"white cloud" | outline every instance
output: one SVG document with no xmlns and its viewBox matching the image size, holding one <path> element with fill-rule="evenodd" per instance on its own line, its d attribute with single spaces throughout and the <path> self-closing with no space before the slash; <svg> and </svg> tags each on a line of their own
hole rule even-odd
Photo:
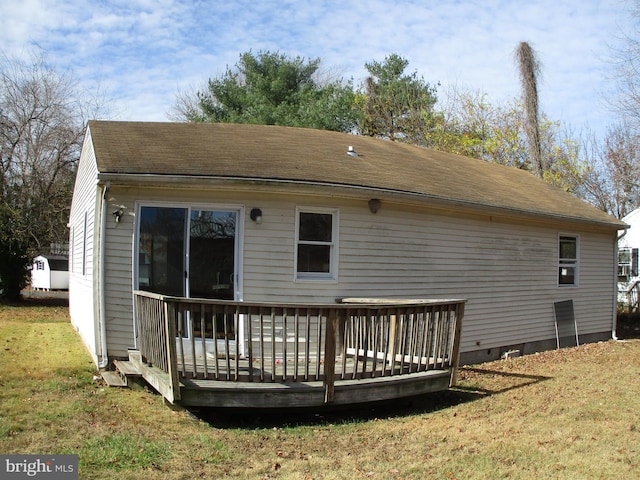
<svg viewBox="0 0 640 480">
<path fill-rule="evenodd" d="M 518 79 L 512 53 L 520 41 L 528 41 L 538 53 L 544 67 L 540 91 L 543 109 L 553 118 L 568 122 L 578 129 L 586 122 L 598 129 L 609 121 L 609 114 L 600 105 L 598 95 L 607 88 L 606 72 L 609 43 L 615 45 L 620 28 L 629 28 L 631 22 L 625 3 L 617 0 L 583 1 L 531 0 L 527 2 L 462 0 L 443 2 L 369 0 L 363 3 L 340 0 L 237 0 L 233 2 L 192 2 L 188 0 L 126 0 L 99 2 L 76 0 L 55 3 L 42 0 L 0 0 L 0 44 L 5 54 L 18 54 L 36 44 L 45 49 L 50 60 L 64 68 L 72 68 L 81 82 L 100 82 L 122 106 L 123 118 L 141 120 L 165 120 L 177 90 L 189 88 L 223 72 L 227 66 L 233 66 L 243 51 L 274 50 L 310 58 L 320 57 L 327 68 L 335 67 L 358 82 L 366 77 L 365 62 L 381 59 L 395 52 L 410 60 L 409 69 L 418 71 L 429 83 L 455 84 L 488 93 L 490 102 L 500 102 L 518 94 Z"/>
</svg>

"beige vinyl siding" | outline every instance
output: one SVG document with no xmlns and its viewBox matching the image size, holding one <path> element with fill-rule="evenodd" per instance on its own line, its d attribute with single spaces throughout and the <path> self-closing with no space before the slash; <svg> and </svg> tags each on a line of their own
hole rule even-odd
<svg viewBox="0 0 640 480">
<path fill-rule="evenodd" d="M 348 237 L 343 238 L 345 245 L 342 250 L 345 261 L 341 265 L 344 276 L 340 279 L 349 296 L 393 296 L 439 298 L 467 298 L 463 339 L 463 351 L 506 345 L 531 337 L 550 338 L 552 322 L 546 326 L 540 319 L 549 315 L 540 311 L 540 295 L 551 294 L 556 288 L 555 274 L 556 258 L 556 232 L 537 231 L 523 226 L 503 225 L 479 219 L 447 217 L 423 213 L 419 222 L 415 214 L 393 211 L 377 219 L 386 227 L 354 230 L 353 234 L 367 238 L 355 248 L 349 249 Z M 349 226 L 347 221 L 342 231 L 346 234 Z"/>
<path fill-rule="evenodd" d="M 555 338 L 553 302 L 570 298 L 574 300 L 580 335 L 610 331 L 612 315 L 612 278 L 613 238 L 610 234 L 576 233 L 580 235 L 580 286 L 576 288 L 559 288 L 557 282 L 558 234 L 564 230 L 498 222 L 486 217 L 443 216 L 427 211 L 399 209 L 387 204 L 375 215 L 368 211 L 365 202 L 343 203 L 340 212 L 339 282 L 293 282 L 294 219 L 283 217 L 282 212 L 293 213 L 297 203 L 273 205 L 263 209 L 262 235 L 251 237 L 247 228 L 245 267 L 245 298 L 278 301 L 332 301 L 337 297 L 391 297 L 468 298 L 463 339 L 463 352 Z M 278 220 L 278 228 L 270 228 L 266 221 L 272 208 Z M 332 202 L 320 202 L 317 206 L 333 207 Z M 305 206 L 313 203 L 301 198 Z M 261 281 L 266 275 L 270 280 L 266 283 Z"/>
<path fill-rule="evenodd" d="M 111 186 L 108 211 L 123 205 L 125 214 L 117 225 L 111 217 L 107 220 L 106 281 L 107 326 L 110 356 L 126 355 L 126 349 L 134 346 L 132 312 L 132 259 L 136 200 L 143 202 L 163 201 L 170 205 L 244 205 L 244 230 L 241 279 L 243 299 L 247 301 L 300 302 L 332 302 L 339 297 L 468 298 L 462 342 L 464 352 L 555 338 L 553 302 L 573 298 L 580 335 L 611 331 L 614 271 L 614 234 L 582 231 L 551 226 L 537 226 L 502 222 L 495 218 L 440 212 L 429 208 L 395 204 L 383 199 L 381 209 L 375 214 L 368 212 L 367 197 L 353 199 L 287 194 L 247 193 L 216 190 L 186 190 L 116 188 Z M 340 211 L 338 281 L 295 281 L 294 262 L 296 207 L 336 208 Z M 558 237 L 559 233 L 580 236 L 580 282 L 577 288 L 558 287 Z M 262 208 L 263 222 L 257 225 L 248 218 L 252 207 Z"/>
<path fill-rule="evenodd" d="M 309 290 L 309 283 L 294 283 L 295 213 L 296 204 L 292 202 L 284 202 L 270 198 L 261 204 L 263 215 L 262 223 L 258 225 L 248 220 L 245 228 L 244 251 L 244 300 L 255 299 L 259 301 L 283 301 L 287 296 L 295 292 L 294 296 L 304 301 L 325 301 L 326 295 L 315 298 L 315 288 Z M 266 277 L 270 280 L 265 282 Z"/>
<path fill-rule="evenodd" d="M 100 190 L 96 184 L 98 171 L 89 133 L 88 132 L 81 154 L 75 185 L 69 220 L 70 236 L 69 310 L 72 324 L 76 327 L 88 349 L 96 362 L 99 346 L 97 308 L 94 297 L 97 298 L 97 291 L 94 296 L 94 254 L 98 250 L 94 248 L 96 212 L 100 204 Z"/>
<path fill-rule="evenodd" d="M 580 234 L 580 270 L 579 301 L 574 301 L 579 332 L 581 334 L 595 333 L 604 331 L 603 326 L 603 318 L 609 321 L 608 326 L 611 330 L 617 292 L 616 284 L 617 280 L 616 239 L 615 235 Z"/>
<path fill-rule="evenodd" d="M 125 195 L 121 195 L 117 187 L 112 186 L 109 196 L 109 202 L 107 207 L 108 217 L 106 223 L 105 274 L 105 307 L 107 338 L 107 349 L 110 356 L 126 356 L 128 349 L 135 347 L 133 320 L 132 294 L 133 288 L 132 279 L 134 220 L 134 201 Z M 117 224 L 112 212 L 122 207 L 125 213 Z"/>
</svg>

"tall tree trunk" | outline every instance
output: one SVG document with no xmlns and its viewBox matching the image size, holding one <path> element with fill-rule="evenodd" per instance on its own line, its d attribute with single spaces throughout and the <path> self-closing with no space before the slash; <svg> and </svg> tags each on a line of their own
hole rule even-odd
<svg viewBox="0 0 640 480">
<path fill-rule="evenodd" d="M 540 66 L 535 53 L 527 42 L 521 42 L 515 52 L 515 58 L 518 65 L 521 79 L 526 120 L 525 123 L 525 130 L 527 138 L 529 155 L 535 172 L 538 177 L 542 178 L 544 170 L 543 166 L 540 139 L 538 104 L 537 77 L 540 70 Z"/>
</svg>

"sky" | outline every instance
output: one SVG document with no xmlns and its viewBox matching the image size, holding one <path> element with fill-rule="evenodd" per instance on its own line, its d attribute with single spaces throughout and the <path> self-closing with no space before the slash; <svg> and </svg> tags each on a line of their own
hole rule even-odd
<svg viewBox="0 0 640 480">
<path fill-rule="evenodd" d="M 111 119 L 166 122 L 179 92 L 191 92 L 203 87 L 209 78 L 221 76 L 228 67 L 235 67 L 242 52 L 272 51 L 310 59 L 321 58 L 323 68 L 360 85 L 366 77 L 365 62 L 378 61 L 395 52 L 409 61 L 407 73 L 416 72 L 442 93 L 451 88 L 485 93 L 489 102 L 498 106 L 520 95 L 519 77 L 513 56 L 519 42 L 528 42 L 537 54 L 543 68 L 538 87 L 541 111 L 575 131 L 587 129 L 600 133 L 617 120 L 606 101 L 612 89 L 612 52 L 619 48 L 635 26 L 628 0 L 231 0 L 90 0 L 0 0 L 0 54 L 6 57 L 28 59 L 31 52 L 42 51 L 56 70 L 70 71 L 82 88 L 108 98 Z"/>
</svg>

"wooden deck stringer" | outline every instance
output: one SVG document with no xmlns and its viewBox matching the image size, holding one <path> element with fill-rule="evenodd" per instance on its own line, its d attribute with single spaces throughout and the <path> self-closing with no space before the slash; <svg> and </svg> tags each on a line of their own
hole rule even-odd
<svg viewBox="0 0 640 480">
<path fill-rule="evenodd" d="M 139 351 L 129 350 L 129 361 L 130 367 L 135 369 L 144 380 L 163 396 L 168 401 L 173 404 L 176 400 L 172 389 L 170 379 L 167 373 L 156 367 L 148 365 L 143 361 Z"/>
<path fill-rule="evenodd" d="M 109 387 L 127 387 L 128 385 L 126 378 L 125 378 L 116 371 L 102 371 L 101 375 L 103 379 Z"/>
</svg>

